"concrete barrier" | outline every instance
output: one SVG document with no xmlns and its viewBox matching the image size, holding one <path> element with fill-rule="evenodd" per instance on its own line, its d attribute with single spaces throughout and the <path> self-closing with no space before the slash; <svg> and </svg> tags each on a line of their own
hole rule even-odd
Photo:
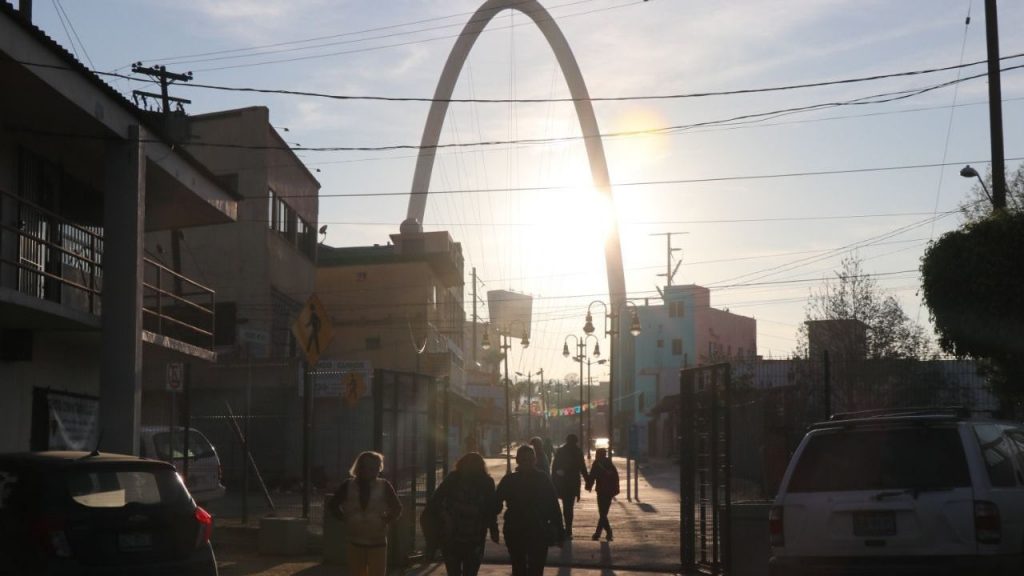
<svg viewBox="0 0 1024 576">
<path fill-rule="evenodd" d="M 302 555 L 306 553 L 308 520 L 304 518 L 286 517 L 265 517 L 260 520 L 259 541 L 259 550 L 261 554 L 276 555 Z"/>
</svg>

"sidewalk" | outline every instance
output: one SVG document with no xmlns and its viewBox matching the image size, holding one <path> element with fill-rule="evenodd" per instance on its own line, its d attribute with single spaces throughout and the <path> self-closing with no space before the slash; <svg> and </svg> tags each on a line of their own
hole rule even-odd
<svg viewBox="0 0 1024 576">
<path fill-rule="evenodd" d="M 590 540 L 598 519 L 595 494 L 584 492 L 575 509 L 574 539 L 561 548 L 550 548 L 547 574 L 596 576 L 600 574 L 672 573 L 679 568 L 679 522 L 678 467 L 669 462 L 653 462 L 641 465 L 641 476 L 639 480 L 640 500 L 627 501 L 625 486 L 625 459 L 616 458 L 615 463 L 621 474 L 622 492 L 613 503 L 609 516 L 615 538 L 612 542 Z M 342 575 L 346 570 L 340 566 L 321 565 L 321 556 L 312 554 L 299 557 L 260 556 L 253 546 L 239 546 L 226 539 L 224 548 L 218 547 L 218 559 L 224 576 L 305 576 Z M 497 544 L 487 541 L 481 576 L 509 575 L 508 553 L 503 543 Z M 442 563 L 409 566 L 402 574 L 421 576 L 446 574 Z M 498 481 L 505 475 L 505 459 L 487 459 L 491 475 Z M 331 545 L 314 539 L 312 546 Z M 250 532 L 255 539 L 255 529 Z"/>
</svg>

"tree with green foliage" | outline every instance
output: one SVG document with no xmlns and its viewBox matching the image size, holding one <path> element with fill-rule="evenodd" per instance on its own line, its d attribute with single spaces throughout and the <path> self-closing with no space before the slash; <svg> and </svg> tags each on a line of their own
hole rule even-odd
<svg viewBox="0 0 1024 576">
<path fill-rule="evenodd" d="M 926 358 L 933 354 L 932 343 L 924 328 L 909 318 L 894 295 L 886 293 L 872 276 L 863 271 L 860 258 L 854 254 L 843 259 L 840 268 L 834 272 L 836 278 L 827 280 L 822 287 L 812 290 L 805 308 L 806 320 L 859 320 L 868 327 L 866 341 L 868 358 Z M 805 322 L 798 330 L 797 354 L 802 357 L 808 357 L 808 330 Z"/>
<path fill-rule="evenodd" d="M 960 229 L 945 234 L 929 246 L 922 259 L 923 296 L 939 337 L 939 343 L 943 350 L 961 357 L 967 356 L 988 361 L 995 390 L 1004 402 L 1015 404 L 1024 399 L 1024 209 L 1012 210 L 1008 201 L 1008 209 L 968 223 Z"/>
</svg>

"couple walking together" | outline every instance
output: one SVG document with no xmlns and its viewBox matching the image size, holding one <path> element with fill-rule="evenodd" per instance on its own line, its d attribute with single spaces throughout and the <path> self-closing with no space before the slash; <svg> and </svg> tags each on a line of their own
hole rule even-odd
<svg viewBox="0 0 1024 576">
<path fill-rule="evenodd" d="M 505 476 L 495 488 L 481 456 L 475 453 L 464 455 L 456 465 L 456 470 L 444 480 L 428 503 L 421 519 L 428 542 L 428 557 L 432 548 L 441 548 L 449 576 L 475 576 L 482 560 L 485 541 L 488 533 L 493 542 L 498 543 L 497 515 L 504 509 L 503 530 L 514 576 L 542 575 L 550 546 L 560 546 L 571 534 L 574 504 L 579 500 L 581 479 L 585 480 L 588 492 L 596 485 L 601 518 L 594 539 L 598 539 L 603 528 L 611 540 L 611 529 L 606 518 L 611 499 L 618 491 L 618 475 L 605 450 L 599 450 L 591 471 L 587 472 L 576 436 L 570 434 L 565 445 L 557 450 L 552 467 L 548 470 L 542 443 L 538 438 L 519 448 L 516 455 L 517 470 Z M 564 505 L 560 511 L 558 500 Z"/>
</svg>

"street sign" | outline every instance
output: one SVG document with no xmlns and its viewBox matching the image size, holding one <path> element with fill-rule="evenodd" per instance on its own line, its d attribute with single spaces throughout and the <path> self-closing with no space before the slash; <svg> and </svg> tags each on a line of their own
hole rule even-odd
<svg viewBox="0 0 1024 576">
<path fill-rule="evenodd" d="M 323 352 L 334 337 L 333 326 L 319 298 L 313 293 L 303 307 L 292 327 L 292 331 L 300 347 L 303 351 L 308 365 L 312 366 L 316 364 Z"/>
<path fill-rule="evenodd" d="M 344 374 L 342 380 L 342 384 L 343 390 L 342 395 L 343 403 L 348 407 L 354 407 L 365 394 L 367 389 L 365 375 L 361 372 L 351 372 Z"/>
<path fill-rule="evenodd" d="M 347 386 L 352 381 L 349 375 L 357 372 L 356 389 L 360 392 L 359 397 L 364 397 L 372 394 L 372 380 L 373 370 L 372 365 L 369 361 L 335 360 L 327 360 L 321 359 L 316 365 L 309 368 L 312 379 L 312 390 L 314 398 L 336 398 L 340 397 L 344 400 L 348 391 Z M 300 397 L 304 395 L 301 372 L 300 371 L 298 393 Z"/>
<path fill-rule="evenodd" d="M 184 382 L 184 375 L 183 364 L 180 362 L 172 362 L 167 364 L 166 369 L 166 377 L 165 384 L 167 390 L 173 393 L 181 392 Z"/>
</svg>

